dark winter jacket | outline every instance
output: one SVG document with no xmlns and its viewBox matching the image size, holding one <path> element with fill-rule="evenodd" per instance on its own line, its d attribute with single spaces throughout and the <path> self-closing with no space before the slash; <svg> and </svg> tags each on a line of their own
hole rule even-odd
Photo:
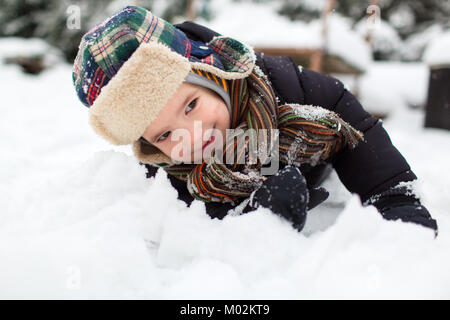
<svg viewBox="0 0 450 320">
<path fill-rule="evenodd" d="M 345 148 L 327 160 L 326 164 L 313 167 L 307 164 L 302 165 L 299 169 L 305 177 L 309 188 L 318 186 L 332 167 L 336 172 L 341 181 L 348 190 L 359 195 L 362 203 L 372 204 L 388 219 L 400 219 L 417 223 L 436 229 L 436 224 L 420 201 L 408 192 L 407 187 L 397 188 L 392 188 L 402 182 L 413 181 L 417 178 L 405 159 L 392 143 L 387 132 L 382 125 L 382 121 L 369 114 L 339 80 L 330 76 L 304 68 L 300 70 L 296 63 L 289 56 L 272 56 L 256 52 L 257 59 L 256 63 L 269 77 L 272 83 L 276 94 L 282 104 L 293 103 L 321 106 L 335 112 L 344 120 L 358 130 L 364 133 L 365 141 L 359 143 L 355 149 Z M 205 27 L 192 22 L 185 22 L 174 26 L 186 33 L 190 39 L 205 42 L 209 42 L 214 36 L 219 34 Z M 169 175 L 172 185 L 178 190 L 179 198 L 189 204 L 194 200 L 187 189 L 186 183 Z M 214 203 L 206 203 L 207 213 L 212 217 L 224 217 L 231 204 Z M 147 177 L 152 177 L 156 172 L 157 168 L 146 164 L 148 171 Z M 284 164 L 280 163 L 280 169 Z"/>
</svg>

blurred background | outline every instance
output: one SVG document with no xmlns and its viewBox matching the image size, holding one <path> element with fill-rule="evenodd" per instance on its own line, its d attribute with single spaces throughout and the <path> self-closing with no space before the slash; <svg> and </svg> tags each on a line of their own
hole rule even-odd
<svg viewBox="0 0 450 320">
<path fill-rule="evenodd" d="M 20 64 L 25 72 L 36 74 L 58 61 L 73 62 L 82 35 L 95 25 L 127 5 L 140 5 L 174 24 L 189 20 L 203 24 L 222 34 L 234 37 L 246 42 L 259 51 L 274 55 L 288 55 L 294 58 L 299 65 L 333 75 L 344 81 L 352 92 L 359 97 L 368 111 L 381 118 L 388 116 L 391 109 L 403 103 L 413 108 L 425 108 L 427 98 L 430 69 L 439 69 L 449 61 L 440 48 L 433 48 L 444 38 L 450 27 L 450 1 L 440 0 L 366 0 L 144 0 L 0 0 L 0 38 L 9 39 L 0 43 L 2 62 Z M 442 121 L 443 114 L 433 109 L 426 125 L 450 128 L 450 120 Z M 439 79 L 433 83 L 437 90 L 443 90 L 442 79 L 448 76 L 437 73 Z M 410 78 L 412 73 L 417 75 L 417 82 L 413 84 L 401 80 Z M 448 103 L 449 97 L 433 97 L 435 101 Z M 380 88 L 382 78 L 393 85 Z"/>
</svg>

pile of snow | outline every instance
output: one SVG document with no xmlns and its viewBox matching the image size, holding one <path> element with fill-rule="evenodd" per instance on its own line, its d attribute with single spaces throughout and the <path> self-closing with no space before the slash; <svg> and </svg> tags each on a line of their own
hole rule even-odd
<svg viewBox="0 0 450 320">
<path fill-rule="evenodd" d="M 48 67 L 62 62 L 64 58 L 60 50 L 50 45 L 45 41 L 39 38 L 27 38 L 27 39 L 16 37 L 8 37 L 4 38 L 0 38 L 0 62 L 13 58 L 21 57 L 26 58 L 42 58 L 43 66 Z"/>
<path fill-rule="evenodd" d="M 426 49 L 424 53 L 423 59 L 429 66 L 434 67 L 450 67 L 450 29 L 434 39 L 428 44 Z"/>
<path fill-rule="evenodd" d="M 374 62 L 371 67 L 359 80 L 359 100 L 367 111 L 391 116 L 395 112 L 403 112 L 404 107 L 423 108 L 426 102 L 428 87 L 429 70 L 425 64 L 421 63 L 379 62 Z"/>
<path fill-rule="evenodd" d="M 407 38 L 404 41 L 400 51 L 402 58 L 408 61 L 420 60 L 426 47 L 428 43 L 440 36 L 443 32 L 442 26 L 438 24 L 433 24 L 421 32 L 415 33 L 411 35 Z"/>
<path fill-rule="evenodd" d="M 404 155 L 419 178 L 416 189 L 424 204 L 438 221 L 441 234 L 435 239 L 432 231 L 413 224 L 383 220 L 374 207 L 362 207 L 357 196 L 348 193 L 334 172 L 324 183 L 331 194 L 327 201 L 310 212 L 304 231 L 299 234 L 286 222 L 265 208 L 240 216 L 230 216 L 222 220 L 210 219 L 202 202 L 196 201 L 189 208 L 179 200 L 164 171 L 160 169 L 154 178 L 146 179 L 144 169 L 131 154 L 130 147 L 113 147 L 94 134 L 88 123 L 88 110 L 78 101 L 71 83 L 71 66 L 63 64 L 35 76 L 25 75 L 11 65 L 0 65 L 0 81 L 6 94 L 1 107 L 0 131 L 2 156 L 0 160 L 0 298 L 138 298 L 214 299 L 329 298 L 450 298 L 450 254 L 450 215 L 449 211 L 450 173 L 445 169 L 450 161 L 450 150 L 436 147 L 450 145 L 450 131 L 422 128 L 423 111 L 407 109 L 384 122 L 394 143 Z M 385 89 L 392 84 L 381 80 L 377 85 Z M 405 81 L 412 86 L 417 79 L 409 76 Z"/>
<path fill-rule="evenodd" d="M 426 102 L 428 89 L 429 69 L 423 62 L 409 62 L 405 63 L 393 61 L 374 61 L 364 74 L 357 78 L 343 74 L 334 74 L 332 75 L 343 82 L 346 88 L 352 92 L 357 92 L 359 101 L 367 111 L 380 116 L 390 116 L 395 112 L 401 112 L 405 108 L 424 108 Z"/>
<path fill-rule="evenodd" d="M 277 14 L 279 3 L 275 2 L 264 3 L 244 2 L 234 2 L 227 0 L 218 0 L 211 3 L 211 10 L 215 13 L 211 21 L 200 19 L 196 21 L 223 35 L 232 37 L 255 47 L 276 47 L 310 49 L 318 49 L 323 47 L 322 26 L 322 21 L 318 20 L 307 23 L 300 21 L 292 21 L 288 18 Z M 360 70 L 365 70 L 371 62 L 371 54 L 370 49 L 361 36 L 351 29 L 351 21 L 335 13 L 329 16 L 328 23 L 328 41 L 326 45 L 329 54 L 337 56 Z M 252 18 L 248 19 L 250 13 Z"/>
</svg>

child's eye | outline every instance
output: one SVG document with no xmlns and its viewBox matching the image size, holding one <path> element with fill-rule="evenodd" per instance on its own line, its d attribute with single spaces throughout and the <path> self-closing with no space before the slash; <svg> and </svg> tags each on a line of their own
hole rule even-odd
<svg viewBox="0 0 450 320">
<path fill-rule="evenodd" d="M 160 142 L 165 140 L 170 134 L 170 131 L 167 131 L 167 132 L 160 136 L 156 141 L 156 142 Z"/>
<path fill-rule="evenodd" d="M 198 99 L 195 99 L 186 107 L 185 112 L 186 110 L 185 114 L 186 113 L 190 112 L 193 108 L 195 108 L 197 100 Z"/>
</svg>

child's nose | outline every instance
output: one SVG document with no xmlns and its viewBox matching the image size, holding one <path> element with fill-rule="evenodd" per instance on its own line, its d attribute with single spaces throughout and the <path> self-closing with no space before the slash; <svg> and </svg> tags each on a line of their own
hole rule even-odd
<svg viewBox="0 0 450 320">
<path fill-rule="evenodd" d="M 200 148 L 203 144 L 203 134 L 205 130 L 205 125 L 204 127 L 203 121 L 195 119 L 182 119 L 177 122 L 176 127 L 178 128 L 182 128 L 186 129 L 189 133 L 188 140 L 186 143 L 190 143 L 192 151 L 193 149 L 194 151 L 194 147 Z"/>
<path fill-rule="evenodd" d="M 204 126 L 203 122 L 200 120 L 194 120 L 191 127 L 191 145 L 193 149 L 191 150 L 194 150 L 194 148 L 201 148 L 203 144 L 203 140 Z"/>
</svg>

